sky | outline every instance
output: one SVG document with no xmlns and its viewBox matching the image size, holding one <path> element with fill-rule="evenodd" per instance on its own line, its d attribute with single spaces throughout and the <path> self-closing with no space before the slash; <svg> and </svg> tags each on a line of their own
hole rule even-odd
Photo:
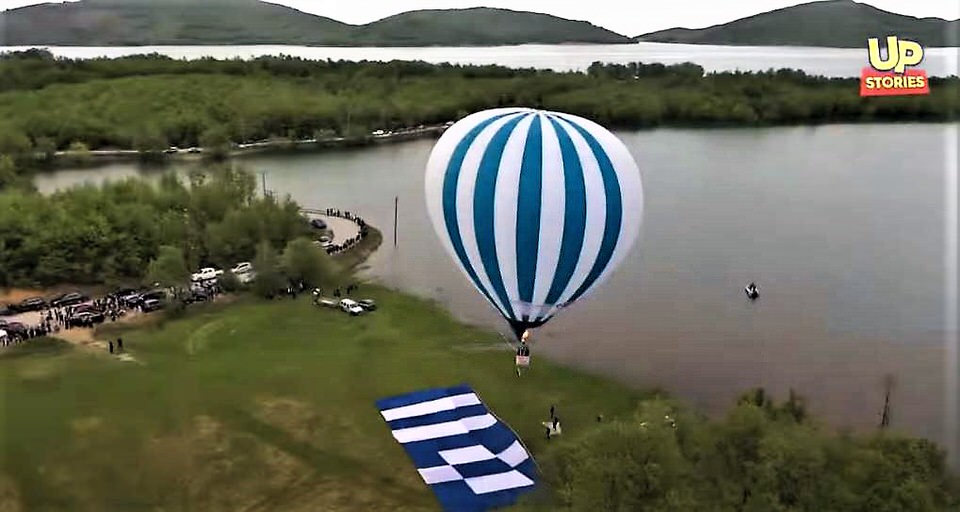
<svg viewBox="0 0 960 512">
<path fill-rule="evenodd" d="M 363 24 L 406 11 L 423 9 L 484 7 L 497 7 L 546 13 L 571 19 L 588 21 L 628 36 L 634 36 L 653 31 L 680 26 L 691 28 L 698 28 L 727 22 L 758 13 L 806 2 L 793 0 L 671 0 L 667 2 L 648 0 L 644 2 L 625 0 L 271 0 L 272 2 L 353 24 Z M 888 11 L 920 17 L 938 17 L 951 20 L 960 18 L 960 0 L 866 0 L 860 1 Z M 42 2 L 37 0 L 0 0 L 0 10 Z M 652 6 L 644 9 L 643 4 Z"/>
</svg>

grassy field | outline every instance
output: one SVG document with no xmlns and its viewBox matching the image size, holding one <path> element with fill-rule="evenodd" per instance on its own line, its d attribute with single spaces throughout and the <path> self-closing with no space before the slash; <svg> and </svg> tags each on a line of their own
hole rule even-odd
<svg viewBox="0 0 960 512">
<path fill-rule="evenodd" d="M 124 362 L 103 353 L 50 341 L 0 355 L 0 511 L 35 510 L 103 511 L 108 510 L 197 511 L 436 510 L 437 503 L 380 417 L 373 401 L 379 398 L 433 386 L 472 384 L 492 409 L 519 432 L 536 456 L 551 449 L 539 426 L 555 403 L 569 439 L 601 413 L 610 418 L 630 413 L 641 396 L 609 382 L 535 359 L 533 371 L 519 379 L 513 372 L 512 355 L 496 335 L 459 324 L 435 305 L 366 284 L 359 294 L 377 299 L 381 309 L 365 317 L 351 318 L 338 311 L 313 307 L 308 298 L 204 306 L 182 319 L 107 335 L 120 336 L 137 362 Z"/>
</svg>

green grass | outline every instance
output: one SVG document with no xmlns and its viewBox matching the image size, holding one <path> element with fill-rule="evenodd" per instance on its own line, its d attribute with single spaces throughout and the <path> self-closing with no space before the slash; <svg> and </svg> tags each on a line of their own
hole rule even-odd
<svg viewBox="0 0 960 512">
<path fill-rule="evenodd" d="M 366 284 L 359 294 L 377 299 L 380 310 L 360 319 L 310 305 L 309 298 L 207 306 L 182 319 L 110 335 L 122 335 L 127 349 L 140 363 L 121 362 L 104 354 L 52 345 L 0 360 L 0 507 L 18 503 L 22 510 L 204 510 L 436 510 L 437 503 L 378 414 L 375 399 L 433 386 L 472 385 L 494 412 L 516 429 L 537 457 L 550 449 L 538 425 L 556 403 L 564 421 L 565 438 L 575 436 L 601 413 L 610 418 L 630 413 L 642 396 L 609 382 L 535 359 L 533 371 L 519 379 L 514 373 L 512 356 L 497 335 L 461 325 L 435 305 Z"/>
</svg>

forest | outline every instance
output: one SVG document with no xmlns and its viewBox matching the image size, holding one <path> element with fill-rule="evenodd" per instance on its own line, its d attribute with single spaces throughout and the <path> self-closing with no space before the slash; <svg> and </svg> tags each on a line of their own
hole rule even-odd
<svg viewBox="0 0 960 512">
<path fill-rule="evenodd" d="M 590 432 L 553 450 L 541 463 L 553 491 L 536 510 L 607 511 L 639 511 L 842 512 L 935 512 L 958 510 L 960 499 L 959 481 L 946 470 L 940 449 L 929 441 L 907 438 L 884 432 L 863 435 L 833 434 L 808 415 L 803 399 L 791 392 L 787 400 L 778 404 L 761 388 L 744 394 L 726 417 L 708 422 L 694 412 L 666 399 L 643 401 L 632 418 L 599 422 Z"/>
<path fill-rule="evenodd" d="M 24 194 L 11 188 L 0 193 L 0 287 L 23 286 L 44 286 L 64 283 L 83 284 L 135 284 L 143 282 L 151 262 L 160 257 L 161 247 L 172 247 L 180 253 L 187 268 L 194 269 L 210 264 L 226 269 L 240 261 L 252 261 L 257 254 L 258 243 L 266 242 L 276 251 L 283 250 L 289 242 L 309 234 L 309 227 L 300 214 L 299 206 L 287 198 L 257 197 L 255 177 L 239 167 L 224 164 L 193 171 L 187 184 L 172 174 L 164 175 L 156 185 L 137 178 L 101 186 L 76 187 L 47 196 L 36 193 Z"/>
<path fill-rule="evenodd" d="M 945 121 L 958 119 L 960 78 L 932 79 L 930 96 L 859 98 L 857 80 L 814 77 L 799 71 L 781 70 L 758 73 L 707 73 L 696 64 L 594 64 L 585 72 L 559 72 L 491 66 L 467 66 L 396 61 L 385 63 L 306 60 L 292 57 L 266 57 L 250 60 L 176 60 L 155 54 L 111 59 L 75 60 L 56 58 L 41 49 L 4 54 L 0 60 L 0 153 L 14 160 L 17 168 L 49 164 L 58 150 L 129 149 L 155 152 L 165 147 L 221 146 L 280 137 L 305 139 L 327 135 L 362 136 L 371 131 L 446 122 L 478 110 L 500 106 L 533 106 L 581 115 L 613 128 L 639 128 L 661 126 L 745 126 L 844 122 Z M 0 186 L 5 176 L 0 164 Z"/>
</svg>

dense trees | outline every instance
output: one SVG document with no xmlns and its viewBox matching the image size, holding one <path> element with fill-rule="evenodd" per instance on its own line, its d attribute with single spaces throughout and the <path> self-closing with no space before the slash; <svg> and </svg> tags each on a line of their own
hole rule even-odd
<svg viewBox="0 0 960 512">
<path fill-rule="evenodd" d="M 159 247 L 157 255 L 155 259 L 151 260 L 147 268 L 146 279 L 149 283 L 172 288 L 185 286 L 189 281 L 191 275 L 182 251 L 179 247 L 165 245 Z"/>
<path fill-rule="evenodd" d="M 541 464 L 556 500 L 547 508 L 580 511 L 682 511 L 695 510 L 759 512 L 815 511 L 820 512 L 931 511 L 957 510 L 960 505 L 960 490 L 945 468 L 943 452 L 928 441 L 884 435 L 856 436 L 834 435 L 808 420 L 801 403 L 794 395 L 785 405 L 772 404 L 761 391 L 748 394 L 722 421 L 708 421 L 666 400 L 644 401 L 632 419 L 600 424 L 584 435 L 557 446 Z"/>
<path fill-rule="evenodd" d="M 277 249 L 268 242 L 264 241 L 257 245 L 255 257 L 253 261 L 253 265 L 257 273 L 257 277 L 253 284 L 253 289 L 258 295 L 269 298 L 274 296 L 284 284 L 284 281 L 280 266 L 281 264 Z"/>
<path fill-rule="evenodd" d="M 669 66 L 656 64 L 592 65 L 586 73 L 563 73 L 484 66 L 432 65 L 420 62 L 362 63 L 305 60 L 287 57 L 265 57 L 248 61 L 203 59 L 185 62 L 155 55 L 110 59 L 76 60 L 55 59 L 43 51 L 0 56 L 0 111 L 0 119 L 6 120 L 0 132 L 0 154 L 24 154 L 41 141 L 62 150 L 79 141 L 92 149 L 111 147 L 155 150 L 163 145 L 210 146 L 221 156 L 229 143 L 284 137 L 310 138 L 318 133 L 353 135 L 375 129 L 446 122 L 478 109 L 507 105 L 539 106 L 580 114 L 617 128 L 662 125 L 760 124 L 957 119 L 960 79 L 933 79 L 929 96 L 881 98 L 859 98 L 857 79 L 828 79 L 788 70 L 759 73 L 704 74 L 702 67 L 692 64 Z"/>
<path fill-rule="evenodd" d="M 152 280 L 173 284 L 183 279 L 182 267 L 174 261 L 180 259 L 192 270 L 206 263 L 227 267 L 237 262 L 252 259 L 258 242 L 262 240 L 277 250 L 283 249 L 287 242 L 308 233 L 309 227 L 300 215 L 298 206 L 290 200 L 255 196 L 255 179 L 240 168 L 224 165 L 196 172 L 190 176 L 190 184 L 183 183 L 174 175 L 165 175 L 156 186 L 140 180 L 129 180 L 106 185 L 101 188 L 85 186 L 47 196 L 10 190 L 0 193 L 0 286 L 53 284 L 62 282 L 89 283 L 141 281 L 149 267 Z"/>
<path fill-rule="evenodd" d="M 315 286 L 332 282 L 338 274 L 337 268 L 331 256 L 308 238 L 302 237 L 289 242 L 283 252 L 281 263 L 284 274 L 291 280 L 295 282 L 301 281 Z"/>
</svg>

